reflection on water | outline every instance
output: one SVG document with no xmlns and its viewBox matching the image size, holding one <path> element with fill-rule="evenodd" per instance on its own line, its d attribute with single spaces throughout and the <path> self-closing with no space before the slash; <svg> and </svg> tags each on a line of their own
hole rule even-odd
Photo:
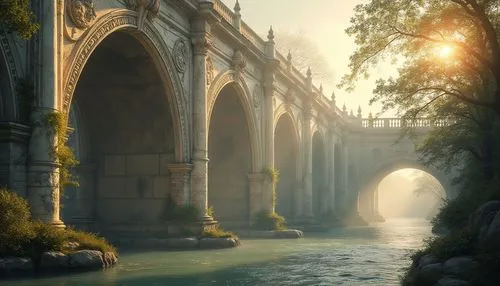
<svg viewBox="0 0 500 286">
<path fill-rule="evenodd" d="M 307 234 L 307 238 L 299 240 L 244 240 L 242 246 L 236 249 L 204 251 L 176 252 L 159 252 L 121 253 L 119 265 L 114 268 L 102 271 L 47 278 L 1 282 L 0 285 L 28 285 L 32 286 L 51 285 L 121 285 L 125 286 L 168 285 L 176 286 L 239 285 L 354 285 L 399 285 L 399 276 L 403 268 L 409 264 L 408 252 L 421 246 L 422 240 L 430 234 L 430 227 L 426 221 L 418 220 L 392 220 L 385 223 L 367 227 L 335 229 L 328 233 L 316 234 Z"/>
</svg>

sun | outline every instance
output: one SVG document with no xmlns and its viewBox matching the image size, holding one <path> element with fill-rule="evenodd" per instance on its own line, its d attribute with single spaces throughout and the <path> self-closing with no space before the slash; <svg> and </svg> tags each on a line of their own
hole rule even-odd
<svg viewBox="0 0 500 286">
<path fill-rule="evenodd" d="M 439 57 L 445 59 L 450 57 L 453 53 L 453 47 L 449 45 L 444 45 L 440 47 L 439 47 L 437 52 Z"/>
</svg>

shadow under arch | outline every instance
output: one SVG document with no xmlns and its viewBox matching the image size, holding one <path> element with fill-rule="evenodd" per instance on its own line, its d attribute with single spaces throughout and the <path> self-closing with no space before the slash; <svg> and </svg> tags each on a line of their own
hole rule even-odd
<svg viewBox="0 0 500 286">
<path fill-rule="evenodd" d="M 258 133 L 255 121 L 255 113 L 249 100 L 249 94 L 244 81 L 232 71 L 227 71 L 216 78 L 209 91 L 208 116 L 209 120 L 208 137 L 208 151 L 209 155 L 208 172 L 208 203 L 214 208 L 216 220 L 226 227 L 247 227 L 250 221 L 250 193 L 249 174 L 260 171 Z"/>
<path fill-rule="evenodd" d="M 378 185 L 385 177 L 394 172 L 403 169 L 415 169 L 426 173 L 435 178 L 443 188 L 445 197 L 449 198 L 454 196 L 450 178 L 443 172 L 435 168 L 426 166 L 414 159 L 408 158 L 391 158 L 393 159 L 386 160 L 374 166 L 371 172 L 369 172 L 361 182 L 358 194 L 357 207 L 358 211 L 363 218 L 368 221 L 378 221 L 383 220 L 378 212 Z"/>
<path fill-rule="evenodd" d="M 62 102 L 58 103 L 65 114 L 69 114 L 71 104 L 77 84 L 87 62 L 101 42 L 114 33 L 119 31 L 124 32 L 134 37 L 143 47 L 151 57 L 158 72 L 168 98 L 174 124 L 175 158 L 175 162 L 186 162 L 189 158 L 190 150 L 188 141 L 189 137 L 187 133 L 189 128 L 189 122 L 187 114 L 187 104 L 181 82 L 178 74 L 175 70 L 173 58 L 169 50 L 160 33 L 150 21 L 146 19 L 143 29 L 139 30 L 137 24 L 138 15 L 137 12 L 125 9 L 116 9 L 100 17 L 79 41 L 75 45 L 64 67 L 64 80 Z"/>
<path fill-rule="evenodd" d="M 17 89 L 17 86 L 21 70 L 18 61 L 14 55 L 17 53 L 16 48 L 11 40 L 11 36 L 7 34 L 6 30 L 0 28 L 0 121 L 21 121 L 28 118 L 21 118 L 22 114 L 21 113 Z"/>
<path fill-rule="evenodd" d="M 300 182 L 298 178 L 300 157 L 298 136 L 292 115 L 286 111 L 280 114 L 276 121 L 274 129 L 274 166 L 279 172 L 279 181 L 276 190 L 276 212 L 288 219 L 298 215 L 299 190 Z"/>
</svg>

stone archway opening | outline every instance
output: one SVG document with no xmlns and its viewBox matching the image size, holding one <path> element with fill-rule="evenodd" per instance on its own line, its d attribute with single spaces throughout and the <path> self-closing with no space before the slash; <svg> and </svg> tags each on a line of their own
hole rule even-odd
<svg viewBox="0 0 500 286">
<path fill-rule="evenodd" d="M 425 219 L 430 220 L 435 216 L 447 196 L 445 189 L 439 180 L 426 170 L 413 168 L 397 168 L 381 172 L 363 189 L 359 195 L 358 206 L 360 214 L 366 221 L 375 222 L 381 222 L 387 219 L 401 218 Z"/>
<path fill-rule="evenodd" d="M 274 163 L 275 167 L 279 172 L 280 176 L 278 184 L 276 188 L 276 202 L 275 211 L 286 218 L 290 218 L 294 216 L 294 207 L 296 204 L 297 164 L 298 148 L 297 137 L 292 119 L 289 114 L 284 114 L 279 118 L 275 128 L 274 137 Z"/>
<path fill-rule="evenodd" d="M 328 210 L 327 208 L 329 203 L 328 196 L 327 182 L 326 161 L 326 153 L 325 144 L 322 135 L 318 131 L 314 133 L 312 140 L 312 201 L 313 213 L 316 217 L 320 217 L 327 214 Z"/>
<path fill-rule="evenodd" d="M 209 157 L 208 170 L 208 203 L 214 210 L 216 219 L 225 227 L 231 227 L 243 225 L 248 225 L 250 216 L 249 205 L 249 184 L 248 177 L 252 167 L 252 156 L 251 141 L 246 114 L 235 83 L 229 83 L 219 92 L 212 111 L 209 125 L 208 146 Z"/>
<path fill-rule="evenodd" d="M 127 31 L 119 31 L 113 33 L 103 40 L 93 52 L 86 64 L 78 81 L 73 97 L 70 115 L 70 125 L 75 131 L 69 141 L 76 150 L 81 163 L 76 170 L 80 183 L 78 190 L 66 190 L 67 200 L 71 201 L 71 196 L 78 196 L 71 209 L 63 210 L 63 218 L 67 223 L 82 225 L 90 222 L 102 233 L 120 233 L 133 231 L 142 232 L 150 227 L 151 230 L 161 229 L 165 224 L 164 214 L 170 192 L 168 165 L 175 161 L 175 135 L 171 105 L 172 95 L 165 85 L 154 58 L 137 38 L 141 36 Z"/>
</svg>

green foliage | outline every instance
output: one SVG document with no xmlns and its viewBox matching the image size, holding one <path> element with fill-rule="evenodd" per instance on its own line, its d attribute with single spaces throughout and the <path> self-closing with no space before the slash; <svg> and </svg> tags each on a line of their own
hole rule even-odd
<svg viewBox="0 0 500 286">
<path fill-rule="evenodd" d="M 177 205 L 171 195 L 169 195 L 166 200 L 164 211 L 162 217 L 163 220 L 179 223 L 186 223 L 195 222 L 199 221 L 200 217 L 200 213 L 199 209 L 195 206 L 191 205 Z"/>
<path fill-rule="evenodd" d="M 434 237 L 426 241 L 427 245 L 426 248 L 426 252 L 430 253 L 441 261 L 444 261 L 452 257 L 456 256 L 473 255 L 476 241 L 477 232 L 467 228 L 461 230 L 452 232 L 447 235 Z"/>
<path fill-rule="evenodd" d="M 271 212 L 261 211 L 257 213 L 256 212 L 255 217 L 252 226 L 253 229 L 260 230 L 285 230 L 286 228 L 285 221 L 284 217 L 281 216 L 274 212 Z"/>
<path fill-rule="evenodd" d="M 29 243 L 30 239 L 35 235 L 29 220 L 30 216 L 31 216 L 29 206 L 26 200 L 23 199 L 16 194 L 5 189 L 0 189 L 0 257 L 5 256 L 15 255 L 24 251 Z"/>
<path fill-rule="evenodd" d="M 39 28 L 39 24 L 35 23 L 35 16 L 33 12 L 30 7 L 30 0 L 10 0 L 6 1 L 4 0 L 0 2 L 0 27 L 5 27 L 9 30 L 17 32 L 21 37 L 25 39 L 29 39 Z"/>
<path fill-rule="evenodd" d="M 214 238 L 233 238 L 237 239 L 238 237 L 234 233 L 227 231 L 223 229 L 218 225 L 217 226 L 203 231 L 201 236 L 203 237 Z"/>
<path fill-rule="evenodd" d="M 16 194 L 4 189 L 0 189 L 0 224 L 0 257 L 11 256 L 28 256 L 39 262 L 39 255 L 46 251 L 61 251 L 67 253 L 75 250 L 67 248 L 67 242 L 75 242 L 79 243 L 78 249 L 82 249 L 99 250 L 103 252 L 111 251 L 117 254 L 117 250 L 104 239 L 94 234 L 87 233 L 70 229 L 57 228 L 46 223 L 31 220 L 29 209 L 27 201 Z"/>
<path fill-rule="evenodd" d="M 50 151 L 55 160 L 59 163 L 59 172 L 60 176 L 59 181 L 60 191 L 62 195 L 65 186 L 79 187 L 78 178 L 71 173 L 71 169 L 79 164 L 73 149 L 67 145 L 69 133 L 68 135 L 67 115 L 65 113 L 57 112 L 48 113 L 45 119 L 45 123 L 49 129 L 51 133 L 55 135 L 56 139 L 56 143 Z"/>
<path fill-rule="evenodd" d="M 213 218 L 215 218 L 215 213 L 214 208 L 213 206 L 209 206 L 207 209 L 207 215 Z"/>
<path fill-rule="evenodd" d="M 265 167 L 264 172 L 268 177 L 272 184 L 272 203 L 273 209 L 275 208 L 276 204 L 277 196 L 276 189 L 277 185 L 279 182 L 279 178 L 280 174 L 278 169 L 274 168 L 266 168 Z"/>
</svg>

